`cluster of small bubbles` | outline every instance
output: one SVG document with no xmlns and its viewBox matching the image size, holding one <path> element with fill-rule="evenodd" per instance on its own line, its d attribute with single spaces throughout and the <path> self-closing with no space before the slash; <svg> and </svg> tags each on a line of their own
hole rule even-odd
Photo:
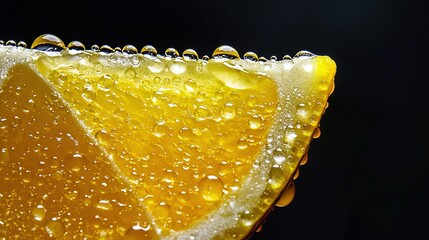
<svg viewBox="0 0 429 240">
<path fill-rule="evenodd" d="M 99 52 L 100 51 L 100 47 L 97 45 L 95 44 L 91 46 L 91 50 L 95 52 Z"/>
<path fill-rule="evenodd" d="M 31 45 L 31 49 L 35 49 L 43 51 L 60 51 L 64 49 L 65 45 L 61 39 L 54 35 L 50 34 L 43 34 L 35 39 Z"/>
<path fill-rule="evenodd" d="M 69 43 L 67 47 L 69 48 L 67 49 L 78 51 L 84 51 L 85 49 L 85 48 L 84 44 L 79 41 L 73 41 Z"/>
<path fill-rule="evenodd" d="M 135 46 L 131 45 L 127 45 L 122 48 L 122 52 L 128 54 L 137 54 L 138 52 L 137 48 Z"/>
<path fill-rule="evenodd" d="M 114 52 L 114 49 L 108 45 L 102 45 L 99 50 L 102 54 L 103 53 L 109 54 Z"/>
<path fill-rule="evenodd" d="M 304 57 L 312 57 L 316 56 L 316 55 L 308 51 L 300 51 L 293 57 L 297 58 Z"/>
<path fill-rule="evenodd" d="M 168 48 L 167 50 L 166 48 L 165 55 L 166 57 L 175 58 L 179 57 L 179 55 L 178 51 L 174 48 Z"/>
<path fill-rule="evenodd" d="M 222 45 L 215 49 L 212 55 L 214 59 L 235 59 L 240 58 L 239 53 L 235 49 L 230 46 L 226 45 Z"/>
<path fill-rule="evenodd" d="M 147 45 L 145 46 L 141 49 L 141 53 L 144 55 L 151 56 L 151 57 L 155 57 L 157 56 L 157 52 L 156 48 L 151 45 Z"/>
<path fill-rule="evenodd" d="M 185 60 L 198 60 L 199 58 L 199 57 L 196 51 L 192 49 L 185 49 L 187 50 L 183 51 L 182 55 Z"/>
<path fill-rule="evenodd" d="M 252 52 L 246 52 L 243 56 L 244 59 L 250 61 L 254 62 L 258 61 L 258 55 L 256 53 Z"/>
</svg>

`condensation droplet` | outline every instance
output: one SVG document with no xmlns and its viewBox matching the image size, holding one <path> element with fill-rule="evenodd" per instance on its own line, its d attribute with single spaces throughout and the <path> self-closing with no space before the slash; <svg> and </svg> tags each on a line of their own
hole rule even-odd
<svg viewBox="0 0 429 240">
<path fill-rule="evenodd" d="M 233 119 L 236 115 L 236 110 L 235 106 L 231 103 L 227 102 L 222 108 L 221 111 L 221 115 L 226 119 Z"/>
<path fill-rule="evenodd" d="M 314 130 L 313 137 L 315 139 L 316 139 L 320 137 L 321 135 L 321 131 L 319 127 L 318 127 Z"/>
<path fill-rule="evenodd" d="M 72 154 L 68 154 L 65 158 L 65 165 L 69 167 L 73 172 L 77 172 L 84 168 L 87 163 L 87 158 L 85 155 L 78 153 L 74 153 Z"/>
<path fill-rule="evenodd" d="M 281 195 L 279 199 L 276 204 L 277 207 L 284 207 L 290 204 L 292 201 L 295 195 L 295 186 L 294 181 L 291 181 L 288 187 Z"/>
<path fill-rule="evenodd" d="M 151 45 L 147 45 L 145 46 L 141 49 L 141 53 L 144 55 L 151 56 L 151 57 L 155 57 L 157 56 L 157 52 L 156 48 Z"/>
<path fill-rule="evenodd" d="M 33 208 L 32 212 L 33 216 L 36 221 L 42 221 L 46 215 L 46 211 L 47 212 L 43 205 L 38 205 L 34 208 Z"/>
<path fill-rule="evenodd" d="M 46 230 L 50 237 L 60 237 L 64 235 L 65 231 L 64 225 L 59 221 L 57 220 L 51 220 L 53 221 L 49 221 L 46 226 Z"/>
<path fill-rule="evenodd" d="M 249 126 L 249 128 L 252 129 L 260 129 L 262 127 L 263 123 L 262 118 L 258 115 L 254 115 L 248 120 Z"/>
<path fill-rule="evenodd" d="M 101 53 L 109 54 L 114 52 L 114 49 L 108 45 L 102 45 L 99 50 Z"/>
<path fill-rule="evenodd" d="M 107 91 L 111 89 L 114 86 L 115 82 L 113 78 L 109 75 L 103 75 L 103 76 L 99 78 L 98 83 L 97 85 L 100 90 Z"/>
<path fill-rule="evenodd" d="M 137 54 L 138 52 L 137 48 L 135 46 L 131 45 L 127 45 L 122 48 L 122 52 L 128 54 Z"/>
<path fill-rule="evenodd" d="M 203 199 L 209 202 L 214 202 L 220 200 L 223 195 L 223 190 L 224 186 L 223 182 L 216 176 L 214 175 L 210 175 L 200 180 L 199 185 L 200 192 Z"/>
<path fill-rule="evenodd" d="M 168 48 L 167 50 L 166 48 L 165 55 L 166 57 L 175 58 L 177 58 L 179 55 L 178 51 L 174 48 Z"/>
<path fill-rule="evenodd" d="M 35 49 L 45 51 L 60 51 L 64 49 L 65 45 L 61 39 L 54 35 L 50 34 L 43 34 L 36 38 L 33 42 L 31 46 L 31 49 Z"/>
<path fill-rule="evenodd" d="M 192 49 L 186 49 L 182 54 L 182 55 L 184 59 L 189 61 L 190 60 L 198 60 L 199 58 L 199 57 L 196 51 Z"/>
<path fill-rule="evenodd" d="M 153 126 L 152 131 L 153 135 L 155 135 L 157 137 L 162 137 L 168 134 L 169 130 L 170 130 L 168 126 L 165 124 L 166 123 L 162 121 L 157 123 Z"/>
<path fill-rule="evenodd" d="M 71 50 L 80 51 L 84 51 L 85 49 L 85 48 L 84 44 L 79 41 L 73 41 L 69 43 L 67 47 Z"/>
<path fill-rule="evenodd" d="M 191 79 L 190 79 L 186 81 L 185 80 L 183 87 L 184 85 L 184 89 L 188 92 L 194 92 L 196 89 L 197 85 L 195 81 Z"/>
<path fill-rule="evenodd" d="M 226 45 L 222 45 L 215 49 L 215 50 L 212 55 L 214 59 L 233 59 L 240 58 L 239 53 L 233 47 Z"/>
<path fill-rule="evenodd" d="M 244 59 L 246 60 L 255 62 L 258 61 L 258 57 L 256 53 L 252 52 L 246 52 L 243 56 Z"/>
</svg>

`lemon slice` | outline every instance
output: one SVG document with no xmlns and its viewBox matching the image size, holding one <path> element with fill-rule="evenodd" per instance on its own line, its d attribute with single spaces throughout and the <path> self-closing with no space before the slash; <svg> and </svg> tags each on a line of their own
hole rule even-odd
<svg viewBox="0 0 429 240">
<path fill-rule="evenodd" d="M 10 41 L 0 48 L 0 235 L 12 238 L 49 237 L 88 239 L 240 239 L 249 237 L 258 227 L 274 205 L 285 206 L 292 200 L 294 191 L 293 179 L 297 177 L 299 165 L 305 163 L 310 141 L 320 135 L 319 122 L 327 106 L 327 100 L 334 87 L 335 64 L 328 56 L 318 56 L 302 51 L 292 58 L 287 56 L 282 60 L 259 58 L 255 53 L 247 52 L 242 60 L 236 50 L 228 46 L 222 46 L 215 50 L 212 58 L 205 56 L 201 59 L 193 49 L 185 50 L 181 58 L 175 49 L 167 49 L 164 55 L 159 55 L 154 47 L 145 45 L 140 52 L 130 44 L 120 49 L 107 46 L 94 46 L 88 51 L 82 43 L 74 41 L 66 46 L 60 39 L 52 35 L 41 35 L 30 47 Z"/>
</svg>

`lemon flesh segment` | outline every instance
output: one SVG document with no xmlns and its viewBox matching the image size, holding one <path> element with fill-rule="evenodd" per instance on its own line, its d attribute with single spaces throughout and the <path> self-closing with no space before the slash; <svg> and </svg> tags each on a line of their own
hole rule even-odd
<svg viewBox="0 0 429 240">
<path fill-rule="evenodd" d="M 2 188 L 10 179 L 29 186 L 26 191 L 32 198 L 11 194 L 15 188 L 2 189 L 0 197 L 8 194 L 10 200 L 4 203 L 0 216 L 7 234 L 23 234 L 13 228 L 18 224 L 23 230 L 39 226 L 41 236 L 57 231 L 70 236 L 115 236 L 173 239 L 238 239 L 248 236 L 273 205 L 294 174 L 317 128 L 333 86 L 335 63 L 328 57 L 302 57 L 284 61 L 252 62 L 238 59 L 234 60 L 185 61 L 181 58 L 153 57 L 117 53 L 105 54 L 90 51 L 51 53 L 0 47 L 0 103 L 6 107 L 0 108 L 1 172 L 4 178 L 0 179 Z M 89 198 L 100 199 L 96 202 L 87 202 L 88 211 L 74 198 L 70 200 L 81 207 L 84 212 L 71 219 L 67 214 L 71 209 L 57 204 L 68 194 L 61 190 L 48 202 L 43 197 L 48 189 L 37 188 L 38 184 L 53 186 L 62 186 L 67 183 L 76 187 L 76 193 L 90 191 Z M 40 179 L 28 182 L 23 176 L 22 161 L 29 165 L 30 172 L 36 172 L 59 161 L 71 164 L 70 156 L 85 156 L 85 161 L 77 167 L 63 163 L 46 175 L 35 173 Z M 53 214 L 48 221 L 34 223 L 30 217 L 33 210 L 16 208 L 24 200 L 29 205 L 46 209 L 34 210 Z M 33 121 L 56 124 L 55 131 L 33 125 L 16 126 L 10 121 L 25 115 Z M 45 89 L 37 94 L 20 92 L 21 88 L 11 82 L 44 85 Z M 65 132 L 82 138 L 76 146 L 88 148 L 76 149 L 61 142 L 70 139 Z M 26 220 L 11 218 L 10 209 L 30 215 Z M 51 146 L 43 148 L 45 136 L 61 134 L 67 137 L 52 138 Z M 45 160 L 29 157 L 24 152 L 44 152 Z M 71 172 L 60 181 L 50 176 L 59 171 Z M 26 148 L 19 159 L 15 145 L 21 145 Z M 22 131 L 21 138 L 15 138 L 10 129 Z M 94 180 L 79 184 L 77 178 Z M 13 113 L 2 110 L 16 105 Z M 49 115 L 37 108 L 49 109 Z M 110 191 L 107 199 L 102 190 Z M 26 106 L 33 107 L 31 111 L 25 111 Z M 67 120 L 59 121 L 57 115 Z M 24 65 L 12 67 L 18 63 Z"/>
</svg>

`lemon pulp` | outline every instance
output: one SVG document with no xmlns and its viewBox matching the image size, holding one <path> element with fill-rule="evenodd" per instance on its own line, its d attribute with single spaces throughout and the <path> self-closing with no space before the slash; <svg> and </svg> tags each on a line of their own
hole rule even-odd
<svg viewBox="0 0 429 240">
<path fill-rule="evenodd" d="M 1 160 L 1 197 L 9 200 L 1 202 L 2 233 L 9 233 L 59 237 L 76 236 L 102 238 L 187 238 L 241 238 L 246 236 L 274 202 L 296 170 L 317 127 L 332 85 L 333 63 L 328 57 L 304 57 L 295 63 L 289 62 L 254 63 L 237 59 L 186 60 L 174 57 L 158 57 L 127 54 L 102 54 L 90 51 L 70 52 L 66 50 L 60 54 L 35 53 L 31 61 L 9 67 L 0 87 Z"/>
</svg>

